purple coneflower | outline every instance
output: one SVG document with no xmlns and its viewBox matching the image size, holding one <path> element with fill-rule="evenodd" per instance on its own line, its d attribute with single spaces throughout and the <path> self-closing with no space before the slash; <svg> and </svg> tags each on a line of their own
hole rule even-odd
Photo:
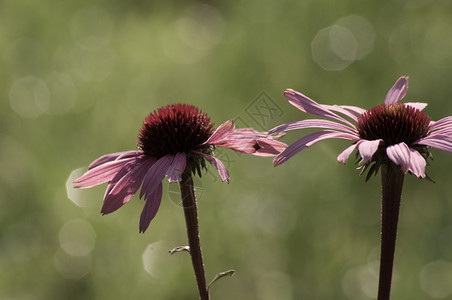
<svg viewBox="0 0 452 300">
<path fill-rule="evenodd" d="M 128 151 L 109 154 L 100 157 L 90 164 L 86 173 L 74 181 L 76 188 L 89 188 L 103 183 L 108 182 L 101 213 L 106 214 L 116 211 L 131 199 L 141 186 L 140 198 L 144 197 L 146 201 L 140 219 L 139 232 L 145 232 L 158 210 L 162 196 L 162 181 L 166 176 L 169 182 L 179 182 L 186 220 L 189 239 L 190 252 L 198 283 L 201 299 L 208 299 L 208 292 L 206 287 L 198 232 L 196 203 L 191 174 L 198 173 L 201 177 L 201 169 L 206 167 L 206 159 L 214 165 L 223 181 L 229 182 L 229 175 L 228 171 L 221 161 L 213 156 L 215 147 L 226 147 L 242 153 L 246 153 L 261 156 L 275 156 L 285 149 L 286 145 L 275 140 L 281 136 L 269 137 L 266 133 L 258 132 L 252 129 L 236 129 L 232 120 L 226 122 L 218 127 L 215 131 L 209 117 L 195 106 L 184 104 L 175 104 L 160 108 L 149 115 L 145 120 L 138 136 L 138 151 Z"/>
<path fill-rule="evenodd" d="M 290 103 L 302 111 L 310 114 L 329 119 L 309 119 L 280 125 L 270 130 L 269 135 L 296 129 L 315 128 L 323 129 L 306 135 L 289 146 L 274 159 L 274 166 L 282 164 L 294 155 L 320 141 L 333 138 L 350 140 L 354 141 L 353 145 L 345 149 L 337 158 L 339 162 L 345 163 L 353 151 L 357 149 L 361 158 L 362 172 L 369 170 L 366 181 L 382 167 L 382 235 L 379 294 L 379 299 L 389 299 L 399 208 L 404 174 L 410 173 L 419 178 L 425 178 L 426 159 L 430 157 L 429 146 L 452 153 L 452 116 L 446 117 L 437 121 L 432 121 L 422 110 L 428 105 L 424 103 L 398 103 L 406 95 L 408 87 L 408 77 L 400 77 L 386 95 L 384 103 L 368 110 L 352 106 L 325 105 L 319 104 L 300 93 L 290 89 L 284 92 Z"/>
</svg>

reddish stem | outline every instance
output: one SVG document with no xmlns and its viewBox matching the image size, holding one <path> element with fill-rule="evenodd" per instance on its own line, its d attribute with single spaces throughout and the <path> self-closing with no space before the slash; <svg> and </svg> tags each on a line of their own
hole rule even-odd
<svg viewBox="0 0 452 300">
<path fill-rule="evenodd" d="M 399 167 L 392 164 L 388 165 L 383 164 L 381 170 L 382 168 L 382 219 L 381 242 L 380 271 L 379 279 L 378 300 L 389 300 L 390 298 L 391 283 L 392 279 L 394 256 L 396 243 L 398 219 L 404 176 Z"/>
<path fill-rule="evenodd" d="M 188 239 L 190 250 L 190 254 L 195 275 L 197 282 L 198 289 L 201 300 L 209 300 L 209 295 L 206 283 L 205 274 L 202 255 L 199 236 L 198 221 L 196 200 L 192 178 L 190 174 L 182 173 L 182 180 L 180 184 L 181 195 L 183 204 L 186 223 Z"/>
</svg>

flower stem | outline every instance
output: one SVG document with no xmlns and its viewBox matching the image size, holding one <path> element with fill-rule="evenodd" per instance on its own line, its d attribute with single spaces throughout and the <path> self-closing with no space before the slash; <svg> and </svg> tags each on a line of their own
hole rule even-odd
<svg viewBox="0 0 452 300">
<path fill-rule="evenodd" d="M 390 295 L 393 267 L 395 248 L 396 244 L 397 228 L 402 190 L 403 186 L 404 174 L 401 172 L 400 167 L 392 165 L 392 163 L 388 165 L 383 164 L 381 169 L 382 171 L 382 219 L 381 242 L 380 270 L 378 296 L 378 300 L 390 300 Z"/>
<path fill-rule="evenodd" d="M 182 180 L 180 184 L 181 195 L 183 204 L 186 223 L 188 239 L 190 250 L 190 254 L 194 271 L 196 277 L 199 294 L 201 300 L 209 300 L 209 295 L 206 283 L 205 274 L 200 243 L 199 235 L 198 222 L 196 199 L 195 196 L 193 182 L 191 175 L 184 172 L 182 175 Z"/>
</svg>

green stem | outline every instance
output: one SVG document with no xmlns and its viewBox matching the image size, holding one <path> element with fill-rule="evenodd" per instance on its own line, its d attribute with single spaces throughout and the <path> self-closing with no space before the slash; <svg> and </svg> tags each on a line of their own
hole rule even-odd
<svg viewBox="0 0 452 300">
<path fill-rule="evenodd" d="M 395 249 L 396 243 L 398 219 L 404 176 L 399 167 L 392 164 L 388 165 L 383 164 L 381 169 L 382 171 L 382 219 L 381 242 L 380 270 L 378 296 L 378 300 L 390 300 L 390 295 L 393 267 Z"/>
<path fill-rule="evenodd" d="M 198 221 L 196 200 L 192 178 L 190 174 L 184 173 L 182 175 L 182 180 L 180 184 L 181 195 L 183 204 L 186 223 L 188 239 L 190 250 L 190 254 L 195 275 L 197 282 L 198 289 L 201 300 L 209 300 L 209 295 L 206 283 L 205 274 L 202 255 L 199 236 Z"/>
</svg>

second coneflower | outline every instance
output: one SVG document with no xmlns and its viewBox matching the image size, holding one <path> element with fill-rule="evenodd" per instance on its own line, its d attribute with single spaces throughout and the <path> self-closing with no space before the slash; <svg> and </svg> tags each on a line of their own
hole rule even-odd
<svg viewBox="0 0 452 300">
<path fill-rule="evenodd" d="M 323 105 L 319 104 L 300 93 L 290 89 L 285 91 L 284 95 L 288 98 L 290 103 L 305 113 L 321 117 L 327 119 L 310 119 L 284 124 L 270 130 L 269 135 L 296 129 L 315 128 L 323 129 L 306 135 L 289 146 L 274 159 L 274 166 L 282 164 L 299 152 L 323 140 L 333 138 L 351 140 L 355 142 L 343 151 L 337 158 L 339 162 L 345 163 L 353 151 L 357 149 L 361 159 L 361 173 L 368 171 L 366 181 L 381 168 L 382 180 L 382 220 L 380 274 L 378 296 L 378 300 L 389 299 L 399 211 L 404 175 L 408 173 L 413 174 L 419 178 L 427 177 L 425 172 L 426 160 L 430 157 L 429 146 L 452 153 L 452 116 L 446 117 L 437 121 L 432 121 L 422 110 L 428 105 L 424 103 L 398 103 L 406 94 L 408 87 L 408 77 L 400 77 L 386 95 L 384 103 L 368 110 L 352 106 Z"/>
<path fill-rule="evenodd" d="M 209 299 L 208 289 L 206 284 L 199 237 L 197 209 L 193 185 L 192 174 L 197 173 L 201 176 L 201 169 L 206 167 L 206 160 L 214 165 L 223 181 L 229 182 L 229 175 L 228 171 L 222 162 L 214 156 L 214 147 L 226 147 L 242 153 L 246 153 L 261 156 L 275 156 L 285 149 L 286 145 L 263 133 L 248 128 L 244 129 L 236 129 L 232 120 L 226 122 L 214 130 L 209 117 L 195 106 L 184 104 L 175 104 L 160 108 L 149 115 L 145 120 L 138 136 L 138 151 L 128 151 L 115 153 L 102 156 L 90 164 L 86 173 L 74 181 L 76 188 L 87 188 L 108 182 L 101 213 L 106 214 L 113 212 L 126 204 L 141 187 L 140 197 L 144 197 L 146 201 L 140 219 L 140 232 L 145 232 L 158 210 L 162 196 L 162 181 L 166 176 L 169 182 L 179 182 L 186 221 L 190 255 L 197 280 L 199 295 L 202 300 Z"/>
</svg>

